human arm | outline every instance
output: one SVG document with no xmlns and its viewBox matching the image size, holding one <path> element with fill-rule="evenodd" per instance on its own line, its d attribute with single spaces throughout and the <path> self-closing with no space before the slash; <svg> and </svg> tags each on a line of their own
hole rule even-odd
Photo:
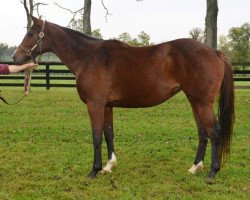
<svg viewBox="0 0 250 200">
<path fill-rule="evenodd" d="M 38 65 L 37 63 L 31 62 L 32 63 L 28 63 L 21 65 L 10 65 L 8 66 L 10 73 L 16 73 L 24 70 L 29 68 L 30 69 L 35 69 Z"/>
</svg>

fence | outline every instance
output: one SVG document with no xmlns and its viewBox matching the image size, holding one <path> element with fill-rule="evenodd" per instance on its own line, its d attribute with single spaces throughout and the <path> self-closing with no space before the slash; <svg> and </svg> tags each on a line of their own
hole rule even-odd
<svg viewBox="0 0 250 200">
<path fill-rule="evenodd" d="M 75 87 L 76 85 L 74 81 L 75 79 L 74 75 L 67 69 L 60 69 L 63 67 L 59 67 L 59 66 L 63 66 L 63 64 L 58 62 L 42 62 L 38 64 L 41 66 L 45 66 L 45 69 L 38 69 L 33 72 L 32 81 L 32 87 L 44 87 L 48 90 L 52 87 Z M 243 81 L 249 81 L 250 83 L 250 70 L 245 70 L 246 66 L 250 66 L 250 62 L 236 62 L 231 64 L 234 66 L 239 66 L 243 67 L 243 70 L 234 70 L 234 81 L 238 82 L 238 81 L 242 82 Z M 19 81 L 17 80 L 22 80 L 24 79 L 24 75 L 23 73 L 19 73 L 9 76 L 1 76 L 0 79 L 1 79 L 0 86 L 18 86 L 22 87 L 23 85 L 23 81 Z M 58 69 L 53 68 L 52 70 L 50 66 L 58 66 L 58 67 Z M 14 63 L 8 62 L 4 62 L 4 64 L 12 64 Z M 239 88 L 243 88 L 246 86 L 239 86 Z M 250 88 L 249 84 L 246 88 Z M 57 81 L 53 84 L 52 81 Z M 40 80 L 38 82 L 34 81 L 36 80 Z M 5 82 L 1 80 L 6 80 Z M 43 81 L 43 83 L 40 82 Z"/>
<path fill-rule="evenodd" d="M 49 67 L 54 66 L 63 66 L 63 64 L 58 62 L 41 62 L 40 61 L 39 66 L 45 66 L 45 69 L 39 69 L 39 68 L 33 71 L 32 80 L 32 87 L 44 87 L 48 90 L 52 87 L 76 87 L 75 83 L 51 83 L 52 80 L 65 81 L 70 80 L 72 81 L 76 79 L 69 69 L 52 69 Z M 9 81 L 4 83 L 0 82 L 0 86 L 23 86 L 23 82 L 21 83 L 14 80 L 23 80 L 24 78 L 24 73 L 17 73 L 17 74 L 9 76 L 1 76 L 0 79 L 5 80 L 12 80 L 14 81 L 10 83 Z M 34 80 L 39 80 L 45 82 L 43 83 L 38 83 Z M 4 64 L 12 64 L 14 63 L 8 62 L 4 62 Z"/>
</svg>

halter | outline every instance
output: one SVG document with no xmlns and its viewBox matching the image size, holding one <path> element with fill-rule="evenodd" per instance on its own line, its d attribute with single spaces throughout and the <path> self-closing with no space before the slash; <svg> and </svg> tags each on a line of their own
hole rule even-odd
<svg viewBox="0 0 250 200">
<path fill-rule="evenodd" d="M 27 56 L 29 56 L 36 64 L 36 60 L 32 54 L 33 51 L 39 46 L 40 51 L 39 56 L 41 53 L 41 49 L 42 41 L 44 36 L 44 32 L 46 20 L 44 20 L 43 23 L 42 29 L 40 33 L 39 32 L 39 37 L 35 45 L 30 49 L 26 49 L 24 48 L 20 45 L 17 47 L 19 48 L 24 51 L 25 51 Z"/>
</svg>

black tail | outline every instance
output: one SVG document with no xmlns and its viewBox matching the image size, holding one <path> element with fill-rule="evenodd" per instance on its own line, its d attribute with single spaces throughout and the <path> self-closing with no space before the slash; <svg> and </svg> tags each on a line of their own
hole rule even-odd
<svg viewBox="0 0 250 200">
<path fill-rule="evenodd" d="M 221 129 L 221 136 L 222 140 L 221 147 L 221 162 L 226 161 L 225 157 L 228 158 L 230 154 L 230 149 L 233 132 L 233 126 L 235 118 L 234 111 L 234 87 L 233 74 L 232 69 L 226 56 L 222 52 L 218 51 L 216 51 L 217 56 L 225 63 L 224 73 L 224 77 L 221 86 L 220 91 L 219 102 L 218 115 L 218 119 Z"/>
</svg>

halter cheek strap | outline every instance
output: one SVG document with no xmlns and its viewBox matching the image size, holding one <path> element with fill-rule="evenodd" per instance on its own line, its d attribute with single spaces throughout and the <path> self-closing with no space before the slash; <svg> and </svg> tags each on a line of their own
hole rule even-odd
<svg viewBox="0 0 250 200">
<path fill-rule="evenodd" d="M 17 47 L 19 48 L 24 51 L 25 51 L 27 56 L 31 57 L 34 62 L 36 63 L 36 61 L 32 54 L 32 53 L 39 45 L 40 51 L 40 55 L 41 53 L 41 49 L 42 41 L 44 36 L 44 32 L 46 20 L 44 20 L 43 23 L 42 29 L 40 33 L 39 32 L 39 37 L 35 45 L 30 49 L 26 49 L 24 48 L 20 45 Z"/>
</svg>

